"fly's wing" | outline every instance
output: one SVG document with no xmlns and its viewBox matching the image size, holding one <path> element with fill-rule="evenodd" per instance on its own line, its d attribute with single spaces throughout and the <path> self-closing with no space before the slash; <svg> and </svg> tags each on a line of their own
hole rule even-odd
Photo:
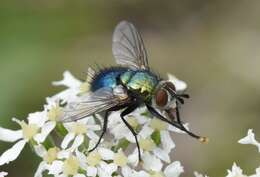
<svg viewBox="0 0 260 177">
<path fill-rule="evenodd" d="M 127 98 L 125 96 L 122 100 L 122 96 L 114 93 L 112 88 L 101 88 L 101 89 L 82 97 L 80 100 L 69 104 L 67 108 L 65 108 L 64 113 L 62 120 L 62 122 L 69 122 L 78 120 L 86 117 L 109 109 L 124 102 Z"/>
<path fill-rule="evenodd" d="M 132 69 L 149 69 L 148 63 L 147 54 L 142 38 L 138 31 L 134 26 L 133 24 L 126 21 L 121 21 L 116 27 L 114 31 L 113 38 L 112 51 L 115 58 L 117 64 L 129 67 Z"/>
</svg>

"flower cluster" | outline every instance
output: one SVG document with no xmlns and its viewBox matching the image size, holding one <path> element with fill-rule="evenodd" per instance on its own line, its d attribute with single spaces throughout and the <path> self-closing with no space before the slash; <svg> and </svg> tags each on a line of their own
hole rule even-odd
<svg viewBox="0 0 260 177">
<path fill-rule="evenodd" d="M 234 162 L 234 163 L 231 170 L 227 170 L 228 173 L 226 177 L 260 177 L 260 167 L 256 168 L 255 173 L 256 174 L 248 175 L 243 174 L 243 170 Z M 252 129 L 249 129 L 247 134 L 248 135 L 238 141 L 238 143 L 243 144 L 248 144 L 255 145 L 258 149 L 259 153 L 260 151 L 260 144 L 255 138 L 255 136 Z M 193 174 L 197 177 L 208 177 L 203 175 L 196 172 Z"/>
<path fill-rule="evenodd" d="M 185 171 L 179 161 L 172 161 L 170 154 L 175 147 L 175 144 L 171 136 L 171 132 L 178 133 L 185 133 L 155 118 L 151 118 L 146 109 L 142 107 L 127 117 L 127 121 L 138 133 L 138 138 L 141 150 L 142 157 L 142 161 L 139 161 L 135 140 L 132 134 L 122 121 L 120 117 L 120 112 L 114 112 L 109 115 L 108 130 L 107 136 L 102 140 L 98 148 L 91 152 L 89 150 L 95 146 L 99 139 L 99 132 L 103 123 L 103 119 L 101 115 L 93 115 L 77 121 L 65 123 L 60 121 L 64 115 L 64 109 L 69 102 L 77 101 L 82 95 L 86 94 L 89 88 L 88 77 L 85 83 L 80 81 L 67 71 L 63 74 L 65 79 L 52 83 L 57 86 L 66 86 L 65 90 L 51 97 L 46 98 L 46 103 L 42 111 L 29 114 L 25 120 L 20 120 L 16 118 L 11 119 L 21 127 L 17 130 L 12 130 L 0 127 L 0 140 L 15 143 L 12 147 L 1 154 L 0 159 L 0 166 L 16 160 L 23 149 L 27 145 L 31 146 L 35 154 L 42 159 L 35 173 L 34 177 L 42 177 L 44 173 L 57 177 L 69 177 L 67 176 L 79 177 L 178 177 Z M 256 173 L 250 176 L 244 175 L 242 170 L 234 163 L 232 169 L 228 171 L 227 177 L 260 177 L 260 168 L 256 168 Z M 241 144 L 251 144 L 257 146 L 260 153 L 260 143 L 255 138 L 253 131 L 250 129 L 247 136 L 238 141 Z M 169 81 L 173 82 L 178 92 L 187 88 L 186 83 L 177 79 L 177 78 L 169 74 Z M 196 177 L 208 177 L 197 172 L 193 172 Z M 7 172 L 0 172 L 0 177 L 6 176 Z"/>
<path fill-rule="evenodd" d="M 227 177 L 260 177 L 260 168 L 259 166 L 256 170 L 256 173 L 252 175 L 248 175 L 250 176 L 243 174 L 243 173 L 242 169 L 235 164 L 237 163 L 234 163 L 231 170 L 228 170 L 228 174 Z M 246 137 L 243 138 L 238 141 L 238 143 L 243 144 L 251 144 L 257 146 L 260 153 L 260 144 L 256 139 L 255 141 L 255 136 L 252 129 L 249 129 Z"/>
<path fill-rule="evenodd" d="M 175 146 L 170 134 L 172 132 L 179 133 L 183 132 L 157 119 L 152 119 L 147 113 L 146 108 L 141 108 L 127 117 L 127 121 L 138 133 L 138 138 L 140 145 L 142 157 L 141 163 L 138 157 L 138 151 L 135 144 L 135 139 L 129 130 L 122 121 L 120 117 L 120 112 L 113 112 L 109 117 L 107 136 L 102 140 L 100 145 L 94 151 L 89 152 L 95 145 L 99 138 L 99 132 L 103 123 L 103 119 L 101 115 L 93 115 L 77 121 L 65 123 L 60 121 L 64 114 L 64 107 L 66 107 L 67 103 L 75 101 L 87 92 L 89 88 L 88 82 L 82 82 L 75 78 L 70 72 L 65 71 L 63 80 L 52 83 L 56 86 L 66 86 L 65 90 L 51 97 L 46 98 L 46 103 L 42 111 L 29 114 L 25 120 L 20 120 L 16 118 L 11 119 L 21 127 L 19 130 L 12 130 L 0 127 L 0 141 L 11 142 L 15 144 L 0 156 L 0 166 L 15 160 L 26 145 L 30 145 L 37 156 L 42 159 L 35 173 L 35 177 L 41 177 L 44 173 L 59 177 L 67 176 L 82 177 L 86 176 L 91 177 L 110 177 L 114 176 L 135 177 L 177 177 L 184 171 L 179 161 L 172 161 L 170 154 Z M 170 81 L 174 82 L 177 89 L 184 90 L 187 85 L 170 74 L 169 77 Z M 4 171 L 0 175 L 1 176 L 7 175 Z"/>
</svg>

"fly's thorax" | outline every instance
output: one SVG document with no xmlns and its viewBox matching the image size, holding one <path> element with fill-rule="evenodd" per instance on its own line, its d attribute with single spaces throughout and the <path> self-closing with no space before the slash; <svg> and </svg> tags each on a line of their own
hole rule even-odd
<svg viewBox="0 0 260 177">
<path fill-rule="evenodd" d="M 129 70 L 120 75 L 120 79 L 123 84 L 126 85 L 127 85 L 127 84 L 135 73 L 135 71 Z"/>
<path fill-rule="evenodd" d="M 121 75 L 121 80 L 124 85 L 130 90 L 136 92 L 146 99 L 152 98 L 151 97 L 155 88 L 159 81 L 157 76 L 148 71 L 143 71 L 143 70 L 141 71 L 128 71 Z"/>
</svg>

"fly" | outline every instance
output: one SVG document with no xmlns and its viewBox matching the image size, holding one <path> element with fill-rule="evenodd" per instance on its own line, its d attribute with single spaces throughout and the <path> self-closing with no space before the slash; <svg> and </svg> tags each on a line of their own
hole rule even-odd
<svg viewBox="0 0 260 177">
<path fill-rule="evenodd" d="M 88 73 L 91 78 L 89 82 L 91 92 L 85 96 L 82 96 L 80 100 L 74 103 L 69 104 L 68 110 L 63 118 L 63 122 L 75 121 L 99 113 L 104 113 L 104 120 L 102 132 L 97 143 L 91 151 L 95 150 L 98 146 L 107 129 L 108 117 L 111 112 L 114 111 L 122 110 L 120 116 L 125 125 L 126 125 L 134 136 L 138 150 L 138 156 L 140 161 L 141 159 L 140 147 L 137 138 L 137 134 L 124 117 L 129 114 L 142 105 L 146 106 L 148 111 L 155 117 L 185 132 L 192 137 L 197 139 L 202 142 L 206 142 L 208 138 L 199 136 L 186 129 L 180 119 L 179 106 L 184 103 L 184 99 L 189 98 L 189 94 L 181 94 L 177 93 L 174 84 L 171 82 L 164 80 L 150 70 L 148 63 L 147 51 L 146 51 L 143 40 L 140 34 L 133 24 L 126 21 L 121 21 L 116 27 L 113 34 L 112 45 L 112 51 L 115 59 L 118 66 L 102 69 L 96 73 L 93 69 L 89 69 Z"/>
</svg>

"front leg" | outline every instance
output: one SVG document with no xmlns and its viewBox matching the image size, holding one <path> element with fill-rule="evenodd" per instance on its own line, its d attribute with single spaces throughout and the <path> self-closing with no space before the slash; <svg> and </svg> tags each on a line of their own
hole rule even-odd
<svg viewBox="0 0 260 177">
<path fill-rule="evenodd" d="M 137 138 L 137 134 L 131 125 L 125 120 L 124 116 L 128 115 L 129 114 L 134 111 L 134 110 L 140 106 L 140 105 L 137 101 L 133 103 L 130 103 L 128 106 L 120 115 L 121 118 L 125 124 L 131 132 L 133 135 L 135 139 L 138 150 L 138 153 L 139 161 L 141 161 L 141 153 L 139 143 Z"/>
<path fill-rule="evenodd" d="M 168 120 L 168 119 L 164 117 L 151 106 L 146 104 L 146 106 L 149 112 L 156 117 L 163 121 L 168 123 L 173 126 L 185 132 L 190 135 L 190 136 L 195 138 L 198 139 L 203 142 L 206 141 L 205 137 L 201 137 L 191 132 L 184 127 L 181 123 L 174 121 L 172 121 L 172 122 Z"/>
<path fill-rule="evenodd" d="M 108 121 L 108 116 L 109 112 L 107 111 L 106 110 L 104 117 L 104 121 L 101 135 L 100 136 L 98 141 L 95 146 L 91 149 L 88 151 L 90 152 L 94 151 L 98 146 L 100 143 L 105 133 L 106 133 Z"/>
</svg>

